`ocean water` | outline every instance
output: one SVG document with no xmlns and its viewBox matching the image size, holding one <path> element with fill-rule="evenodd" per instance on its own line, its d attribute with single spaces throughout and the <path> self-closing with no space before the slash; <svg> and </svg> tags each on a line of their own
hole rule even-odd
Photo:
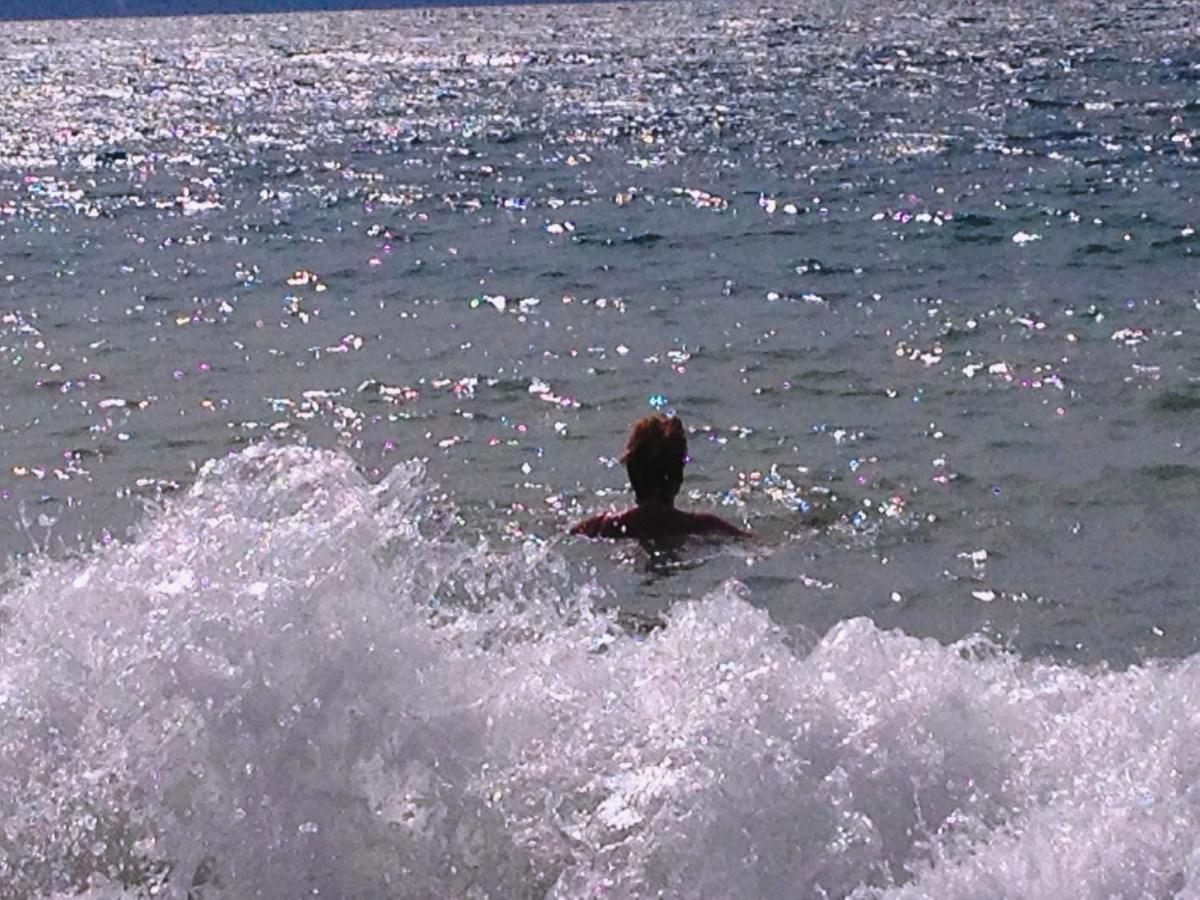
<svg viewBox="0 0 1200 900">
<path fill-rule="evenodd" d="M 845 2 L 794 6 L 745 3 L 651 3 L 5 25 L 0 40 L 0 676 L 0 897 L 1135 897 L 1200 897 L 1200 737 L 1195 538 L 1199 416 L 1200 28 L 1191 3 Z M 572 520 L 631 500 L 617 458 L 630 421 L 659 407 L 684 418 L 692 448 L 682 502 L 744 524 L 753 541 L 654 547 L 568 539 Z"/>
</svg>

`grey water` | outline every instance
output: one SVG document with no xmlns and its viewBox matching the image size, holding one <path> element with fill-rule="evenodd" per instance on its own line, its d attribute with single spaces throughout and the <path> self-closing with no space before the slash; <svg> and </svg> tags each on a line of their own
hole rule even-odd
<svg viewBox="0 0 1200 900">
<path fill-rule="evenodd" d="M 0 40 L 0 551 L 8 570 L 0 584 L 0 779 L 12 797 L 0 835 L 0 895 L 160 890 L 230 896 L 363 895 L 578 896 L 604 888 L 617 896 L 1092 896 L 1195 892 L 1192 690 L 1200 615 L 1195 602 L 1200 275 L 1200 30 L 1191 3 L 845 2 L 811 4 L 657 3 L 5 24 Z M 688 425 L 691 457 L 682 500 L 754 530 L 752 542 L 659 549 L 566 538 L 572 520 L 631 500 L 617 458 L 631 421 L 656 409 L 674 410 Z M 1055 834 L 1096 826 L 1064 859 Z"/>
</svg>

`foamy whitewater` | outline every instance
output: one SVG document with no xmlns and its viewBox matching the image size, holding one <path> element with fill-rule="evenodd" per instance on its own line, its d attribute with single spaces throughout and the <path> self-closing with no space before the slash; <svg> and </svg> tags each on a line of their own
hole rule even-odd
<svg viewBox="0 0 1200 900">
<path fill-rule="evenodd" d="M 188 494 L 147 519 L 132 543 L 110 546 L 83 560 L 45 563 L 4 597 L 0 694 L 0 879 L 5 895 L 167 896 L 642 897 L 1200 897 L 1200 719 L 1195 710 L 1200 671 L 1195 659 L 1115 673 L 1026 662 L 976 639 L 947 647 L 848 619 L 814 644 L 782 632 L 739 596 L 738 584 L 672 609 L 665 627 L 644 637 L 629 635 L 593 609 L 597 585 L 577 582 L 555 548 L 537 543 L 504 550 L 465 542 L 419 515 L 429 488 L 418 465 L 402 465 L 378 486 L 363 481 L 348 458 L 328 451 L 258 446 L 206 466 Z"/>
</svg>

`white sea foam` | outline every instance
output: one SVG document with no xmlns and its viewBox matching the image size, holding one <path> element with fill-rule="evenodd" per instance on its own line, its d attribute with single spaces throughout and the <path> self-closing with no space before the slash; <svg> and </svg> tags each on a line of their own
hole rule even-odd
<svg viewBox="0 0 1200 900">
<path fill-rule="evenodd" d="M 665 628 L 643 638 L 625 634 L 592 607 L 600 588 L 576 577 L 556 550 L 532 544 L 514 551 L 463 545 L 438 520 L 438 501 L 411 465 L 372 489 L 343 455 L 306 449 L 257 447 L 208 466 L 188 496 L 149 519 L 135 540 L 74 562 L 45 562 L 0 599 L 0 897 L 87 893 L 94 897 L 134 895 L 154 884 L 167 896 L 259 896 L 536 897 L 1123 897 L 1200 895 L 1199 671 L 1195 660 L 1109 673 L 1024 661 L 978 640 L 948 647 L 850 619 L 810 647 L 777 630 L 734 586 L 672 610 Z"/>
</svg>

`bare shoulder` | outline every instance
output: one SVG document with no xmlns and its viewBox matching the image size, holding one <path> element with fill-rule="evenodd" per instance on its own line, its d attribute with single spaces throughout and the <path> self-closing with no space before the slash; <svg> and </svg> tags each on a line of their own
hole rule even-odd
<svg viewBox="0 0 1200 900">
<path fill-rule="evenodd" d="M 607 512 L 598 514 L 575 524 L 569 530 L 569 534 L 593 538 L 616 538 L 628 536 L 628 529 L 626 523 L 626 513 Z"/>
<path fill-rule="evenodd" d="M 743 538 L 749 538 L 753 536 L 751 532 L 742 529 L 712 513 L 693 513 L 692 518 L 694 533 L 709 535 L 719 535 Z"/>
<path fill-rule="evenodd" d="M 608 515 L 603 513 L 580 521 L 575 524 L 569 529 L 569 533 L 573 535 L 589 537 L 599 537 L 604 527 L 607 523 Z"/>
<path fill-rule="evenodd" d="M 752 534 L 711 513 L 694 513 L 672 510 L 664 514 L 654 514 L 636 507 L 622 512 L 612 511 L 598 514 L 575 524 L 569 530 L 569 534 L 593 538 L 619 539 L 624 538 L 651 539 L 692 535 L 752 538 Z"/>
</svg>

